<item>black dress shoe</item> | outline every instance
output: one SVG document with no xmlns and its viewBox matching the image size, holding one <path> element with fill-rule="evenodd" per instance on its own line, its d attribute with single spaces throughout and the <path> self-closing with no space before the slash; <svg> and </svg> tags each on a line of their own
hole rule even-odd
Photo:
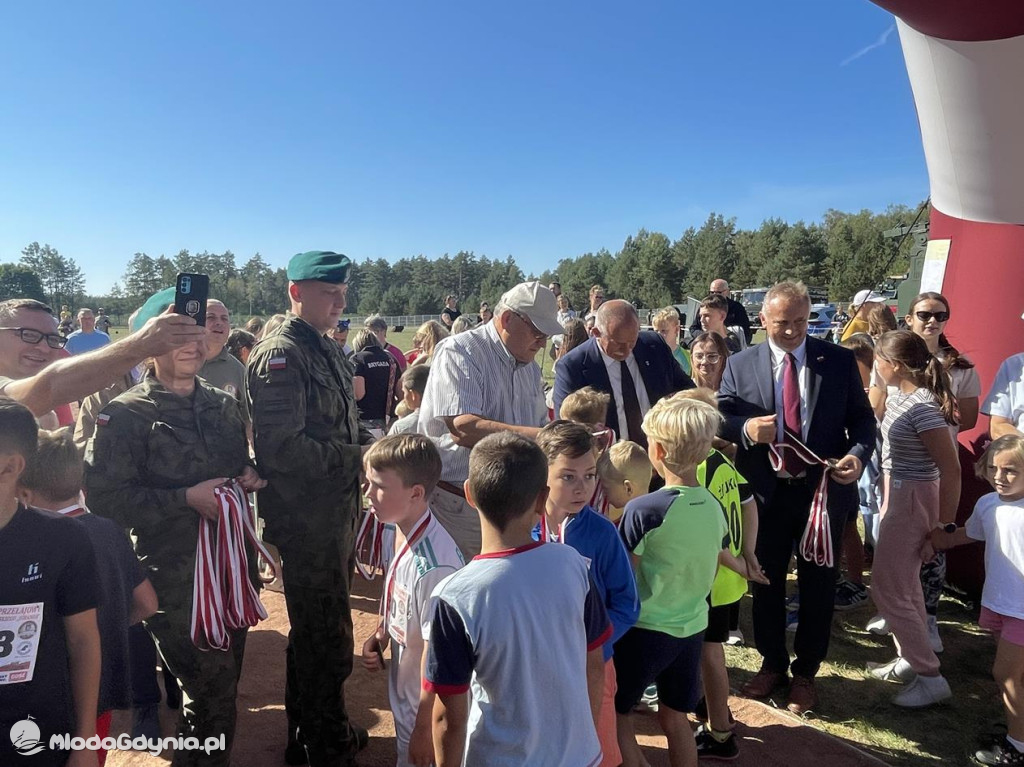
<svg viewBox="0 0 1024 767">
<path fill-rule="evenodd" d="M 308 758 L 304 746 L 300 740 L 297 728 L 289 727 L 288 738 L 288 742 L 285 751 L 284 757 L 286 764 L 295 767 L 308 764 Z"/>
</svg>

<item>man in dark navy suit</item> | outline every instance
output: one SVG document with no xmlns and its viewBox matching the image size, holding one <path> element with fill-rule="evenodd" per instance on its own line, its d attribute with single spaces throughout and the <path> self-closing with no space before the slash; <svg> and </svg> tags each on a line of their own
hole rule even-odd
<svg viewBox="0 0 1024 767">
<path fill-rule="evenodd" d="M 646 437 L 641 429 L 642 419 L 652 405 L 665 396 L 694 386 L 692 380 L 684 374 L 661 336 L 653 331 L 641 333 L 639 318 L 635 307 L 623 300 L 612 300 L 602 304 L 597 312 L 593 337 L 568 353 L 555 366 L 554 408 L 556 416 L 566 395 L 587 386 L 612 395 L 605 423 L 621 438 L 630 440 L 647 447 Z"/>
<path fill-rule="evenodd" d="M 784 460 L 777 471 L 769 461 L 769 444 L 787 445 L 799 440 L 822 459 L 834 459 L 827 487 L 827 508 L 834 560 L 838 560 L 841 537 L 849 512 L 858 506 L 856 482 L 875 445 L 876 422 L 862 384 L 854 356 L 845 348 L 806 336 L 811 301 L 802 283 L 782 282 L 768 292 L 760 316 L 768 341 L 729 357 L 718 397 L 724 421 L 720 436 L 738 445 L 736 466 L 752 486 L 760 509 L 756 553 L 769 584 L 753 584 L 753 620 L 756 646 L 763 659 L 760 672 L 741 689 L 747 696 L 764 698 L 786 682 L 789 669 L 793 673 L 787 708 L 800 715 L 818 705 L 813 679 L 827 654 L 835 590 L 835 567 L 808 561 L 798 551 L 799 621 L 794 644 L 796 659 L 790 664 L 785 628 L 785 579 L 793 549 L 803 535 L 823 467 L 806 462 L 786 447 L 779 448 Z"/>
</svg>

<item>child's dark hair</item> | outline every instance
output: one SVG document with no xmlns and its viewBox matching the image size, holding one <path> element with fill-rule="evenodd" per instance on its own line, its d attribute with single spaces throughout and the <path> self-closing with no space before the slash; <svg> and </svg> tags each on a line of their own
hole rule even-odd
<svg viewBox="0 0 1024 767">
<path fill-rule="evenodd" d="M 967 359 L 949 342 L 944 333 L 940 333 L 939 340 L 939 347 L 945 354 L 944 366 L 948 370 L 954 368 L 969 369 L 975 366 Z M 951 314 L 950 306 L 947 297 L 937 292 L 925 292 L 917 295 L 912 301 L 907 314 L 913 315 L 918 304 L 924 301 L 932 300 L 942 303 L 945 307 L 947 313 Z"/>
<path fill-rule="evenodd" d="M 27 463 L 31 462 L 37 451 L 38 427 L 34 417 L 29 409 L 14 400 L 0 397 L 0 453 L 16 453 L 21 455 Z"/>
<path fill-rule="evenodd" d="M 840 343 L 840 345 L 853 351 L 856 360 L 869 368 L 873 365 L 875 353 L 874 352 L 874 341 L 870 335 L 866 333 L 855 333 Z"/>
<path fill-rule="evenodd" d="M 711 293 L 700 302 L 700 308 L 704 308 L 722 311 L 727 313 L 729 306 L 726 298 L 716 293 Z"/>
<path fill-rule="evenodd" d="M 537 436 L 536 442 L 547 458 L 549 464 L 553 462 L 560 456 L 564 455 L 571 459 L 576 459 L 588 453 L 594 453 L 594 438 L 589 428 L 579 423 L 567 420 L 555 420 L 544 427 Z"/>
<path fill-rule="evenodd" d="M 51 501 L 61 501 L 77 496 L 83 485 L 84 465 L 81 455 L 74 442 L 71 428 L 64 428 L 53 431 L 40 430 L 38 434 L 38 448 L 34 457 L 27 461 L 26 469 L 19 479 L 19 486 L 37 493 Z"/>
<path fill-rule="evenodd" d="M 470 454 L 468 482 L 473 499 L 480 513 L 500 531 L 504 531 L 511 522 L 532 510 L 547 484 L 548 464 L 546 457 L 536 443 L 511 432 L 502 432 L 487 436 L 474 446 Z"/>
<path fill-rule="evenodd" d="M 235 328 L 230 333 L 226 345 L 228 352 L 241 361 L 241 353 L 243 349 L 250 349 L 256 344 L 256 339 L 254 334 L 242 328 Z"/>
<path fill-rule="evenodd" d="M 1024 467 L 1024 437 L 1014 434 L 1006 434 L 991 442 L 975 464 L 975 475 L 983 480 L 990 481 L 988 470 L 989 463 L 996 454 L 1004 452 L 1010 452 L 1014 454 L 1020 464 Z"/>
<path fill-rule="evenodd" d="M 440 454 L 432 441 L 423 435 L 415 433 L 408 433 L 387 436 L 375 442 L 368 450 L 364 458 L 365 465 L 376 471 L 394 470 L 407 488 L 419 484 L 424 487 L 426 498 L 430 497 L 440 477 L 442 469 Z"/>
<path fill-rule="evenodd" d="M 405 387 L 422 396 L 425 392 L 429 374 L 430 366 L 426 364 L 409 367 L 401 376 L 401 384 Z"/>
<path fill-rule="evenodd" d="M 893 363 L 901 365 L 906 371 L 905 375 L 917 385 L 928 390 L 934 395 L 947 422 L 954 425 L 958 423 L 956 400 L 952 392 L 950 378 L 941 362 L 930 353 L 924 340 L 908 329 L 886 332 L 880 339 L 876 348 L 876 356 Z"/>
</svg>

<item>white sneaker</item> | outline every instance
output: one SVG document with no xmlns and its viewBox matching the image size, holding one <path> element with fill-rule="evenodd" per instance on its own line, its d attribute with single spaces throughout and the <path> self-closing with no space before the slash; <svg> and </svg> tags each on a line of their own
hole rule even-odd
<svg viewBox="0 0 1024 767">
<path fill-rule="evenodd" d="M 927 677 L 919 675 L 899 693 L 892 700 L 893 704 L 900 707 L 913 709 L 924 708 L 941 702 L 952 697 L 951 691 L 947 680 L 942 676 Z"/>
<path fill-rule="evenodd" d="M 875 615 L 866 625 L 866 630 L 870 633 L 881 636 L 887 636 L 891 634 L 886 619 L 879 615 Z"/>
<path fill-rule="evenodd" d="M 740 646 L 744 644 L 744 636 L 741 630 L 730 631 L 725 644 L 731 646 Z"/>
<path fill-rule="evenodd" d="M 939 633 L 936 616 L 927 615 L 927 626 L 929 642 L 933 651 L 937 654 L 944 652 L 943 642 Z"/>
<path fill-rule="evenodd" d="M 867 669 L 868 675 L 878 680 L 902 683 L 911 683 L 917 675 L 907 661 L 900 656 L 887 663 L 867 662 Z"/>
</svg>

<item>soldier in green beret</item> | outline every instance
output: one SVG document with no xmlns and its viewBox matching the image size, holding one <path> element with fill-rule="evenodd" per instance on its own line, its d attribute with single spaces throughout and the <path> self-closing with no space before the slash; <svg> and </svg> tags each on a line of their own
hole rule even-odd
<svg viewBox="0 0 1024 767">
<path fill-rule="evenodd" d="M 355 753 L 367 744 L 366 730 L 352 726 L 345 711 L 343 686 L 352 671 L 353 639 L 349 597 L 360 496 L 361 445 L 370 443 L 370 434 L 359 430 L 350 363 L 343 358 L 340 347 L 324 334 L 335 328 L 345 308 L 350 261 L 344 254 L 314 250 L 293 256 L 287 270 L 291 310 L 279 330 L 254 347 L 248 365 L 247 385 L 257 464 L 268 485 L 257 496 L 267 540 L 277 546 L 282 556 L 284 590 L 291 628 L 287 653 L 286 709 L 289 721 L 289 742 L 284 756 L 289 764 L 309 763 L 313 767 L 345 767 L 355 764 Z"/>
</svg>

